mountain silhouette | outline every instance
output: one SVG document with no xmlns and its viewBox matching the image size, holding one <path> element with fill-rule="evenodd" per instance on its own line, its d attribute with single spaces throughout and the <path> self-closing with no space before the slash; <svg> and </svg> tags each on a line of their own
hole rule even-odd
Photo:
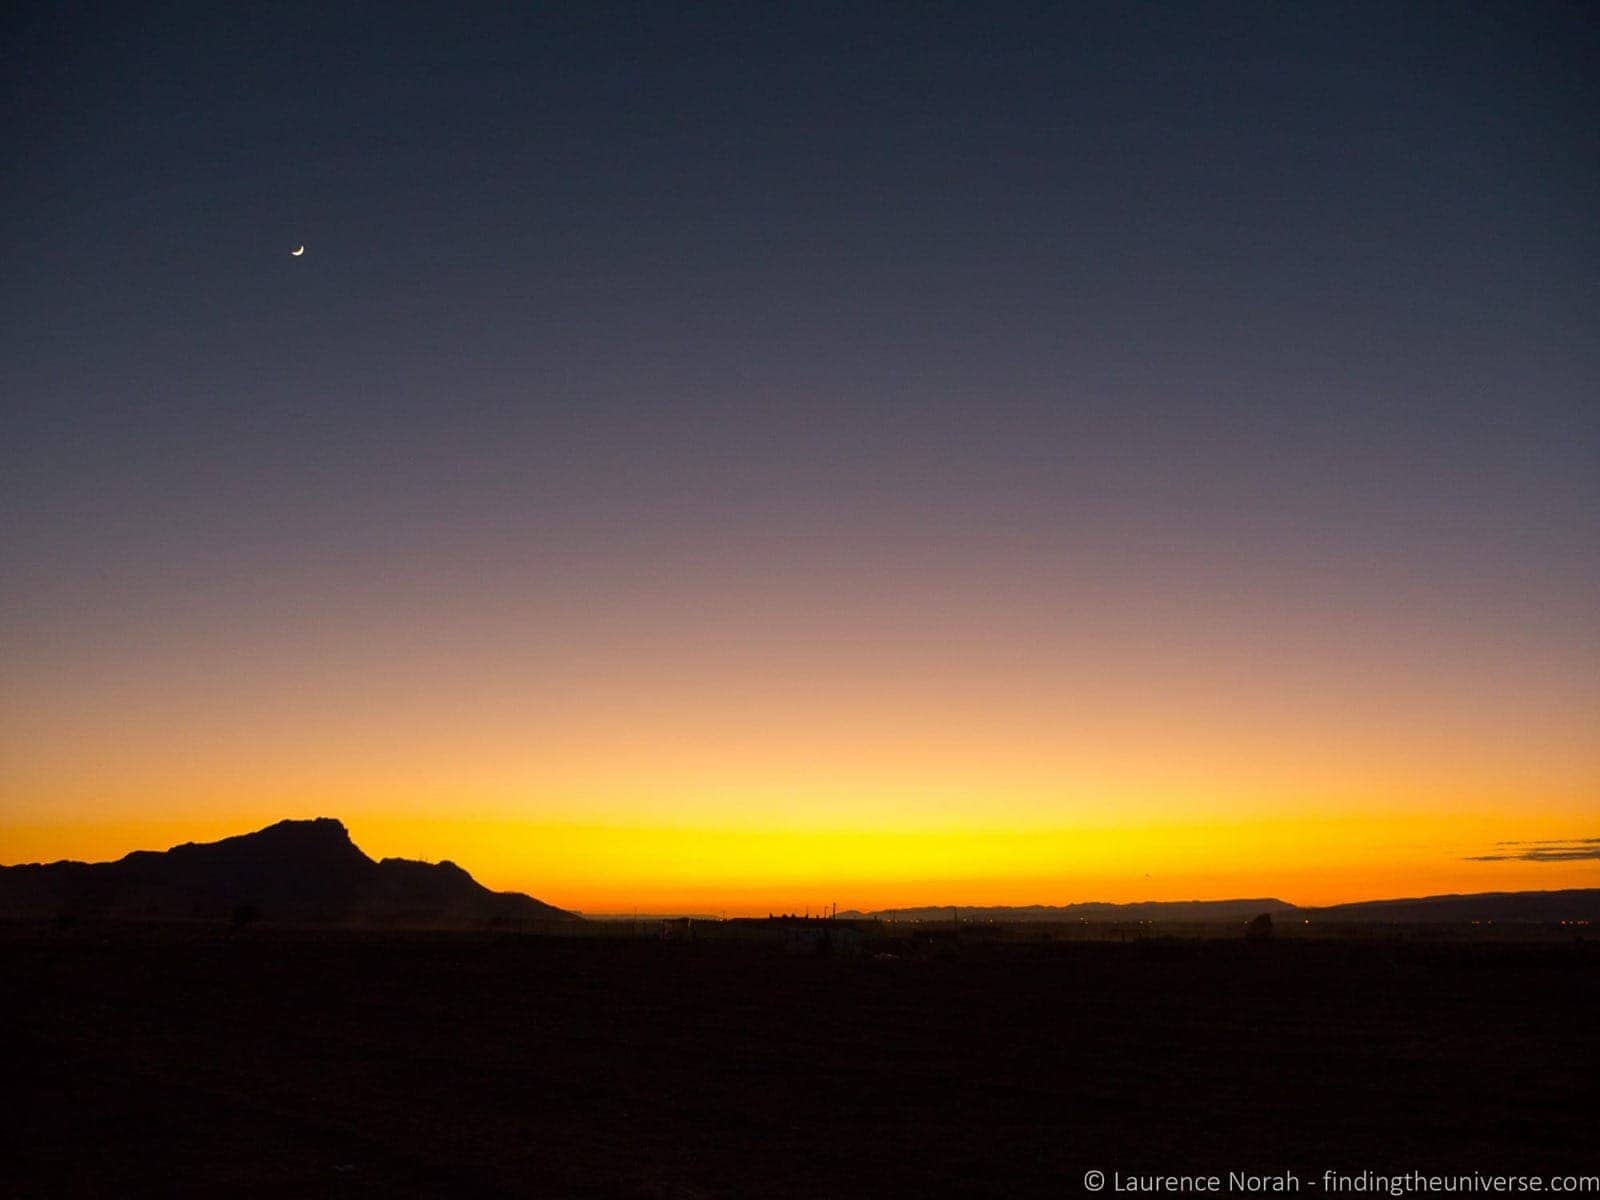
<svg viewBox="0 0 1600 1200">
<path fill-rule="evenodd" d="M 1155 901 L 1118 904 L 1091 902 L 1052 906 L 936 906 L 839 913 L 840 918 L 874 918 L 899 921 L 960 922 L 1115 922 L 1152 921 L 1186 923 L 1220 923 L 1251 919 L 1264 912 L 1276 919 L 1334 923 L 1381 924 L 1600 921 L 1600 889 L 1568 889 L 1564 890 L 1440 895 L 1404 899 L 1378 900 L 1319 907 L 1293 905 L 1278 899 L 1233 899 L 1209 901 Z"/>
<path fill-rule="evenodd" d="M 101 917 L 159 919 L 259 919 L 285 922 L 447 926 L 530 920 L 578 920 L 575 915 L 522 894 L 490 892 L 452 862 L 430 863 L 394 858 L 373 861 L 355 845 L 341 821 L 330 818 L 282 821 L 259 831 L 204 844 L 187 843 L 163 852 L 137 851 L 110 863 L 57 862 L 0 868 L 0 914 L 16 917 Z"/>
<path fill-rule="evenodd" d="M 854 911 L 838 913 L 840 917 L 864 917 L 900 921 L 949 922 L 953 919 L 965 922 L 985 921 L 1008 922 L 1109 922 L 1160 921 L 1203 923 L 1243 921 L 1263 912 L 1290 914 L 1296 906 L 1275 898 L 1238 898 L 1206 901 L 1150 901 L 1127 903 L 1083 902 L 1064 905 L 992 906 L 936 906 L 889 909 L 863 913 Z"/>
<path fill-rule="evenodd" d="M 1302 910 L 1307 917 L 1315 920 L 1366 923 L 1495 922 L 1511 923 L 1528 922 L 1546 923 L 1575 920 L 1600 921 L 1600 889 L 1568 889 L 1562 890 L 1439 895 L 1416 898 L 1366 901 Z"/>
</svg>

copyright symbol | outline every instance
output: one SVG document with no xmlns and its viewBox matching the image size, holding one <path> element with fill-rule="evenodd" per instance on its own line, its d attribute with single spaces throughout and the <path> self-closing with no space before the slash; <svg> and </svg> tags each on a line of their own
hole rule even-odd
<svg viewBox="0 0 1600 1200">
<path fill-rule="evenodd" d="M 1090 1170 L 1084 1175 L 1083 1182 L 1085 1189 L 1091 1192 L 1098 1192 L 1103 1189 L 1105 1181 L 1103 1172 L 1096 1170 Z"/>
</svg>

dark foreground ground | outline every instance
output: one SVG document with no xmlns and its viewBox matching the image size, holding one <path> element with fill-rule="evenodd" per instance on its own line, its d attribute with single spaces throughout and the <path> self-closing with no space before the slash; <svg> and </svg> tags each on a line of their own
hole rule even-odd
<svg viewBox="0 0 1600 1200">
<path fill-rule="evenodd" d="M 1310 1180 L 1332 1169 L 1594 1173 L 1600 1161 L 1600 947 L 1594 941 L 1519 945 L 1345 940 L 905 943 L 896 957 L 788 957 L 780 946 L 516 937 L 107 932 L 10 931 L 0 938 L 0 1006 L 5 1040 L 0 1192 L 22 1196 L 888 1196 L 1078 1195 L 1084 1172 L 1293 1171 Z"/>
</svg>

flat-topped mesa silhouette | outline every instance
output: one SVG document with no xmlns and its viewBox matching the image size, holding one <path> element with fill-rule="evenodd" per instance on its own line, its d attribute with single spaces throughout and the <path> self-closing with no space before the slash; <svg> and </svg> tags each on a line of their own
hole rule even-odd
<svg viewBox="0 0 1600 1200">
<path fill-rule="evenodd" d="M 490 892 L 457 865 L 390 858 L 375 862 L 357 847 L 340 821 L 328 817 L 311 820 L 286 820 L 256 832 L 209 843 L 186 843 L 165 851 L 136 851 L 112 863 L 63 862 L 0 868 L 0 915 L 16 917 L 101 917 L 159 919 L 239 919 L 244 915 L 269 921 L 401 925 L 471 925 L 495 922 L 578 920 L 575 915 L 522 894 Z"/>
</svg>

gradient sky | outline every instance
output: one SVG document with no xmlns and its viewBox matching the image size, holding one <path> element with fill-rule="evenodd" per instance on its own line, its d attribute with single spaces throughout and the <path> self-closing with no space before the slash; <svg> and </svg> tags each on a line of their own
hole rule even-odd
<svg viewBox="0 0 1600 1200">
<path fill-rule="evenodd" d="M 0 861 L 106 857 L 299 816 L 339 815 L 369 853 L 455 859 L 487 882 L 588 911 L 1051 902 L 1271 894 L 1306 903 L 1453 890 L 1600 885 L 1600 852 L 1550 858 L 1496 846 L 1600 835 L 1600 23 L 1584 4 L 1164 5 L 13 5 L 4 19 L 5 281 L 0 297 Z"/>
</svg>

